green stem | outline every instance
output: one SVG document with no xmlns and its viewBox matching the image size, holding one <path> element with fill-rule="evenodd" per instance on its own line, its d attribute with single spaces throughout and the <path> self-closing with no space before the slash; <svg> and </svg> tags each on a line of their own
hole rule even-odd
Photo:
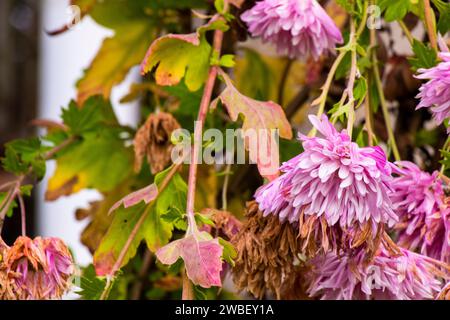
<svg viewBox="0 0 450 320">
<path fill-rule="evenodd" d="M 376 56 L 376 52 L 372 53 L 373 64 L 373 68 L 374 78 L 380 100 L 381 109 L 383 113 L 384 121 L 385 122 L 389 140 L 389 143 L 392 149 L 392 152 L 396 161 L 401 161 L 400 154 L 398 151 L 397 143 L 395 141 L 394 131 L 392 130 L 391 119 L 390 119 L 385 96 L 384 97 L 383 86 L 381 82 L 380 72 L 378 69 L 378 61 Z"/>
<path fill-rule="evenodd" d="M 412 44 L 414 39 L 410 31 L 402 20 L 399 20 L 397 21 L 399 25 L 403 31 L 408 40 L 410 44 Z"/>
</svg>

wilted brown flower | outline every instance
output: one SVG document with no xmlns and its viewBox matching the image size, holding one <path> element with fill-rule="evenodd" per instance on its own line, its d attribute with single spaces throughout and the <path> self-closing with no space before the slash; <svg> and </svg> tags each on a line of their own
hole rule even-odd
<svg viewBox="0 0 450 320">
<path fill-rule="evenodd" d="M 172 132 L 180 127 L 180 126 L 176 119 L 169 113 L 160 112 L 156 114 L 151 114 L 147 119 L 144 125 L 138 130 L 134 139 L 135 161 L 135 171 L 139 171 L 141 168 L 143 159 L 145 154 L 153 175 L 161 171 L 170 163 L 171 157 L 171 153 L 173 146 L 170 139 Z"/>
<path fill-rule="evenodd" d="M 233 237 L 232 242 L 235 246 L 238 254 L 233 271 L 233 279 L 239 291 L 248 290 L 251 294 L 260 299 L 264 297 L 267 291 L 272 292 L 278 299 L 294 297 L 293 289 L 298 292 L 302 291 L 301 286 L 297 286 L 300 268 L 300 261 L 297 256 L 300 250 L 297 238 L 297 232 L 293 226 L 289 223 L 281 223 L 277 216 L 270 215 L 265 218 L 258 208 L 257 202 L 247 202 L 246 216 L 248 218 L 237 235 Z"/>
<path fill-rule="evenodd" d="M 72 257 L 66 245 L 59 238 L 44 238 L 38 237 L 33 240 L 27 237 L 21 236 L 15 241 L 14 245 L 6 250 L 0 274 L 2 284 L 5 286 L 3 298 L 11 300 L 32 300 L 59 299 L 66 293 L 70 286 L 70 278 L 74 270 Z"/>
<path fill-rule="evenodd" d="M 242 226 L 242 222 L 238 219 L 230 212 L 227 211 L 208 208 L 202 209 L 202 214 L 207 216 L 214 222 L 215 228 L 210 228 L 210 230 L 205 230 L 210 233 L 215 234 L 227 240 L 229 240 L 235 236 L 238 233 Z"/>
</svg>

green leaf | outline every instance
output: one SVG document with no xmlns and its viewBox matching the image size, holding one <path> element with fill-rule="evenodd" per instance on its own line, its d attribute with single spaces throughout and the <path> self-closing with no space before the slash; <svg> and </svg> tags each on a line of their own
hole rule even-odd
<svg viewBox="0 0 450 320">
<path fill-rule="evenodd" d="M 234 267 L 234 261 L 237 257 L 237 252 L 233 245 L 229 242 L 220 237 L 219 238 L 219 244 L 222 245 L 223 249 L 222 258 L 228 263 L 232 266 Z"/>
<path fill-rule="evenodd" d="M 104 278 L 97 277 L 95 271 L 94 266 L 91 264 L 83 269 L 79 284 L 81 290 L 75 292 L 80 295 L 83 300 L 99 300 L 105 288 L 106 284 L 106 279 Z M 113 279 L 113 282 L 110 293 L 107 300 L 113 300 L 126 299 L 127 280 L 123 277 L 120 276 Z"/>
<path fill-rule="evenodd" d="M 235 56 L 231 54 L 228 54 L 224 55 L 220 58 L 219 65 L 225 67 L 230 68 L 234 67 L 235 63 Z"/>
<path fill-rule="evenodd" d="M 197 91 L 203 84 L 206 79 L 210 65 L 211 47 L 207 41 L 205 35 L 206 31 L 219 29 L 224 31 L 228 28 L 223 20 L 216 20 L 197 29 L 197 32 L 189 34 L 170 34 L 159 38 L 152 43 L 141 66 L 142 74 L 146 74 L 156 68 L 155 74 L 156 82 L 160 85 L 166 86 L 177 85 L 185 76 L 185 84 L 190 91 Z"/>
<path fill-rule="evenodd" d="M 12 141 L 6 144 L 5 156 L 2 160 L 3 169 L 16 175 L 27 174 L 31 169 L 38 179 L 41 179 L 45 174 L 46 169 L 44 153 L 49 149 L 43 146 L 38 138 L 31 138 L 29 139 L 20 139 Z"/>
<path fill-rule="evenodd" d="M 423 43 L 415 39 L 414 40 L 412 46 L 413 51 L 416 57 L 412 58 L 408 58 L 409 62 L 414 69 L 425 68 L 431 68 L 437 64 L 437 56 L 435 50 Z"/>
<path fill-rule="evenodd" d="M 382 12 L 384 12 L 384 19 L 388 22 L 390 22 L 403 19 L 406 14 L 407 14 L 411 7 L 411 2 L 408 0 L 380 0 L 378 3 Z"/>
<path fill-rule="evenodd" d="M 66 148 L 62 154 L 58 156 L 56 170 L 53 176 L 49 181 L 46 196 L 46 200 L 54 200 L 63 195 L 74 193 L 86 188 L 91 188 L 96 189 L 102 192 L 107 192 L 112 190 L 127 178 L 132 171 L 133 154 L 131 148 L 126 146 L 116 131 L 106 129 L 99 132 L 90 133 L 84 135 L 84 139 Z"/>
<path fill-rule="evenodd" d="M 12 217 L 14 209 L 17 208 L 17 203 L 14 199 L 14 201 L 12 201 L 10 206 L 7 212 L 6 211 L 6 216 L 8 217 Z M 3 202 L 5 199 L 8 193 L 6 192 L 0 192 L 0 204 L 3 204 Z"/>
<path fill-rule="evenodd" d="M 70 133 L 77 135 L 81 135 L 88 132 L 98 130 L 100 126 L 109 125 L 117 125 L 118 123 L 110 103 L 105 101 L 101 96 L 94 96 L 87 100 L 82 107 L 78 106 L 75 101 L 71 101 L 67 109 L 62 109 L 62 118 L 65 125 L 70 128 Z"/>
<path fill-rule="evenodd" d="M 81 104 L 91 96 L 102 95 L 108 100 L 113 87 L 123 81 L 131 68 L 139 64 L 154 36 L 154 24 L 152 19 L 136 19 L 117 28 L 114 36 L 107 38 L 103 41 L 102 45 L 96 56 L 83 76 L 77 83 L 78 93 L 77 99 Z"/>
<path fill-rule="evenodd" d="M 168 213 L 171 208 L 177 208 L 180 212 L 185 212 L 187 186 L 180 176 L 176 174 L 154 201 L 148 204 L 142 202 L 126 209 L 122 206 L 114 212 L 114 218 L 108 230 L 95 253 L 94 258 L 94 264 L 98 275 L 104 275 L 108 273 L 116 261 L 137 222 L 143 214 L 148 214 L 132 243 L 124 258 L 122 266 L 127 264 L 130 259 L 135 256 L 137 248 L 145 238 L 148 248 L 153 252 L 169 242 L 172 235 L 174 225 L 161 216 Z M 158 174 L 155 178 L 155 184 L 159 186 L 171 168 L 170 168 Z"/>
<path fill-rule="evenodd" d="M 367 93 L 367 82 L 365 78 L 363 77 L 361 77 L 356 80 L 353 92 L 355 100 L 357 101 L 357 106 L 359 106 L 363 101 Z"/>
</svg>

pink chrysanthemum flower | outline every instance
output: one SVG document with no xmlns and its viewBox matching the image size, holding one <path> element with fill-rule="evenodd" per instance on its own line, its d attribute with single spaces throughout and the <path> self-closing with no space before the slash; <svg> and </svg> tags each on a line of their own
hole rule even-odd
<svg viewBox="0 0 450 320">
<path fill-rule="evenodd" d="M 331 252 L 323 256 L 317 256 L 310 261 L 310 271 L 306 274 L 309 283 L 308 294 L 312 297 L 318 297 L 325 300 L 413 300 L 434 299 L 442 287 L 441 277 L 446 275 L 435 263 L 428 261 L 426 257 L 404 249 L 398 255 L 394 255 L 382 246 L 371 263 L 365 264 L 362 252 L 353 257 L 345 254 L 338 255 Z"/>
<path fill-rule="evenodd" d="M 59 299 L 66 293 L 70 286 L 70 278 L 74 271 L 73 261 L 70 252 L 63 242 L 57 238 L 42 238 L 38 237 L 33 240 L 27 237 L 19 237 L 15 242 L 13 246 L 7 250 L 4 262 L 8 279 L 7 299 L 31 300 L 52 299 Z"/>
<path fill-rule="evenodd" d="M 399 237 L 398 241 L 399 245 L 414 251 L 419 249 L 422 254 L 448 262 L 450 257 L 450 220 L 449 211 L 444 202 L 444 198 L 443 183 L 439 177 L 439 173 L 436 171 L 430 174 L 421 170 L 413 163 L 406 161 L 402 161 L 397 163 L 399 167 L 393 170 L 398 176 L 393 179 L 391 186 L 393 189 L 391 196 L 392 201 L 400 220 L 396 227 L 399 231 Z"/>
<path fill-rule="evenodd" d="M 419 75 L 415 76 L 420 79 L 427 79 L 428 81 L 421 86 L 419 90 L 420 92 L 416 98 L 420 98 L 420 102 L 416 109 L 426 107 L 430 108 L 437 123 L 440 124 L 446 119 L 450 117 L 450 52 L 440 52 L 439 55 L 442 61 L 437 65 L 428 69 L 418 69 Z M 449 132 L 450 129 L 446 130 Z"/>
<path fill-rule="evenodd" d="M 396 222 L 397 218 L 391 207 L 392 205 L 388 195 L 391 169 L 391 165 L 386 159 L 384 152 L 378 147 L 368 147 L 362 148 L 352 141 L 345 130 L 338 132 L 324 114 L 320 120 L 315 116 L 309 116 L 310 120 L 316 129 L 324 136 L 323 138 L 300 135 L 300 139 L 303 143 L 304 152 L 283 164 L 280 169 L 285 174 L 259 189 L 255 195 L 261 209 L 266 215 L 270 213 L 278 214 L 281 220 L 287 219 L 292 223 L 298 221 L 302 211 L 307 215 L 324 216 L 330 226 L 337 224 L 345 228 L 352 227 L 356 223 L 363 224 L 372 220 L 377 223 L 387 223 L 392 225 Z"/>
<path fill-rule="evenodd" d="M 343 39 L 340 31 L 332 20 L 316 0 L 264 0 L 257 2 L 255 6 L 241 15 L 241 19 L 247 23 L 250 33 L 255 37 L 261 36 L 264 42 L 269 42 L 275 45 L 280 54 L 286 54 L 292 58 L 307 57 L 311 56 L 316 60 L 323 54 L 329 52 L 333 52 L 337 43 L 342 43 Z"/>
</svg>

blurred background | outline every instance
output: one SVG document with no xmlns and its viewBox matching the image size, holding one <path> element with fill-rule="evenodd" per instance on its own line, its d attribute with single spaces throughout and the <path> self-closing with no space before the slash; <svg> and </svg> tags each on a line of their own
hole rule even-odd
<svg viewBox="0 0 450 320">
<path fill-rule="evenodd" d="M 100 26 L 87 17 L 67 32 L 57 36 L 49 36 L 46 32 L 60 28 L 74 17 L 67 0 L 0 0 L 0 155 L 4 152 L 4 144 L 12 139 L 28 137 L 38 133 L 36 127 L 32 125 L 32 120 L 37 118 L 42 119 L 59 120 L 62 106 L 66 106 L 76 94 L 74 85 L 97 52 L 104 38 L 111 35 L 111 31 Z M 97 192 L 85 190 L 69 197 L 65 197 L 53 202 L 44 202 L 44 192 L 47 181 L 54 170 L 54 164 L 50 163 L 44 180 L 35 191 L 33 197 L 26 199 L 27 219 L 27 230 L 30 236 L 54 236 L 63 238 L 72 250 L 78 263 L 84 265 L 91 262 L 90 252 L 79 242 L 80 234 L 87 221 L 76 221 L 74 213 L 77 208 L 84 207 L 90 202 L 101 198 Z M 138 106 L 133 104 L 119 104 L 118 100 L 123 96 L 130 84 L 139 74 L 138 70 L 132 70 L 126 80 L 112 91 L 112 103 L 121 122 L 128 125 L 135 126 L 138 119 Z M 10 245 L 20 233 L 20 215 L 15 215 L 10 219 L 6 219 L 2 237 Z M 12 178 L 7 174 L 0 170 L 0 184 Z"/>
</svg>

